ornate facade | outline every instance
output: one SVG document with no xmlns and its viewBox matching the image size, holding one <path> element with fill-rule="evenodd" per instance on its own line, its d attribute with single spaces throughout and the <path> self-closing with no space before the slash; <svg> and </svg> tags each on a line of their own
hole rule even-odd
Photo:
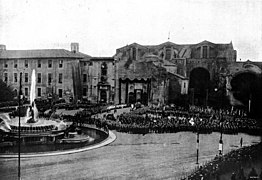
<svg viewBox="0 0 262 180">
<path fill-rule="evenodd" d="M 116 74 L 115 69 L 115 63 L 114 58 L 110 57 L 94 57 L 90 58 L 87 58 L 80 60 L 80 64 L 82 77 L 82 90 L 83 94 L 82 94 L 84 99 L 94 103 L 114 103 L 115 93 L 115 78 Z"/>
</svg>

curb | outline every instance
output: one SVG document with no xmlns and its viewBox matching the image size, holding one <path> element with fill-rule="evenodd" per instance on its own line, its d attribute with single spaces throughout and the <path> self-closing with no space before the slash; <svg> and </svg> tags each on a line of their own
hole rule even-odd
<svg viewBox="0 0 262 180">
<path fill-rule="evenodd" d="M 105 146 L 115 141 L 116 139 L 116 135 L 111 131 L 109 131 L 109 135 L 108 138 L 98 144 L 92 145 L 94 146 L 85 147 L 80 149 L 76 149 L 65 151 L 56 152 L 38 153 L 33 153 L 27 154 L 25 153 L 21 154 L 21 158 L 27 158 L 40 157 L 51 156 L 64 155 L 76 153 L 82 152 L 98 148 Z M 18 158 L 18 154 L 0 154 L 0 158 Z"/>
</svg>

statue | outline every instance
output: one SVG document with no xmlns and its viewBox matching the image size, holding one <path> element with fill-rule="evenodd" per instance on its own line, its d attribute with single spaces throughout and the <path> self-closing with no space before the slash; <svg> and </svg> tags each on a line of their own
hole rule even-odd
<svg viewBox="0 0 262 180">
<path fill-rule="evenodd" d="M 28 119 L 27 122 L 28 123 L 35 123 L 36 122 L 34 112 L 34 107 L 35 105 L 34 100 L 32 104 L 29 108 L 30 108 L 29 111 L 29 118 L 30 116 L 32 117 Z"/>
</svg>

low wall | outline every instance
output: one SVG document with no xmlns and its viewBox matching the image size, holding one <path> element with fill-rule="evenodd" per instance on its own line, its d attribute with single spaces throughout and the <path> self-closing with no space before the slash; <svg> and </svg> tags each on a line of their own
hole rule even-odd
<svg viewBox="0 0 262 180">
<path fill-rule="evenodd" d="M 112 142 L 116 139 L 116 136 L 110 131 L 107 132 L 101 129 L 93 127 L 86 125 L 87 126 L 81 128 L 86 134 L 92 136 L 90 137 L 95 137 L 95 140 L 91 142 L 82 143 L 66 144 L 68 143 L 63 144 L 58 144 L 36 145 L 32 146 L 34 145 L 25 146 L 24 152 L 21 153 L 21 157 L 35 157 L 44 156 L 59 155 L 75 153 L 93 149 L 104 146 Z M 10 151 L 5 153 L 0 153 L 0 158 L 17 158 L 18 156 L 17 147 L 13 147 L 14 152 Z M 23 147 L 24 146 L 21 146 L 21 151 Z M 57 147 L 60 145 L 61 147 L 62 148 Z"/>
</svg>

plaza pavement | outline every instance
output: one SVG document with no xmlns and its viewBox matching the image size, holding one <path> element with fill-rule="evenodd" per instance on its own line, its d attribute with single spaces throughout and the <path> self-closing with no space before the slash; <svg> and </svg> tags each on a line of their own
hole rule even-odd
<svg viewBox="0 0 262 180">
<path fill-rule="evenodd" d="M 189 132 L 170 133 L 160 134 L 148 134 L 144 135 L 136 134 L 119 133 L 114 131 L 117 137 L 114 142 L 106 146 L 92 150 L 72 154 L 57 156 L 52 156 L 29 158 L 21 158 L 21 175 L 23 180 L 40 179 L 127 179 L 175 179 L 173 178 L 189 175 L 196 166 L 196 134 Z M 218 145 L 220 133 L 213 133 L 208 135 L 200 135 L 200 147 L 199 160 L 200 164 L 204 163 L 214 158 L 218 153 Z M 243 137 L 244 146 L 261 141 L 259 137 L 242 134 L 238 135 L 224 135 L 224 154 L 234 149 L 238 148 L 240 136 Z M 8 159 L 0 158 L 0 179 L 17 179 L 17 159 Z"/>
<path fill-rule="evenodd" d="M 116 141 L 106 146 L 94 150 L 81 152 L 80 153 L 58 156 L 53 156 L 29 158 L 23 158 L 21 162 L 21 171 L 22 179 L 111 179 L 174 179 L 188 175 L 193 171 L 196 166 L 196 134 L 190 132 L 186 132 L 158 134 L 145 134 L 147 135 L 119 133 L 114 131 L 117 137 Z M 213 159 L 218 153 L 218 144 L 220 136 L 219 132 L 206 135 L 200 135 L 200 147 L 199 160 L 200 164 L 204 163 Z M 255 136 L 250 136 L 242 133 L 238 135 L 223 135 L 224 147 L 224 154 L 239 147 L 239 142 L 241 136 L 243 139 L 243 145 L 245 146 L 260 142 L 260 138 Z M 17 179 L 17 159 L 0 159 L 0 179 Z M 117 114 L 127 112 L 131 109 L 118 109 Z"/>
</svg>

